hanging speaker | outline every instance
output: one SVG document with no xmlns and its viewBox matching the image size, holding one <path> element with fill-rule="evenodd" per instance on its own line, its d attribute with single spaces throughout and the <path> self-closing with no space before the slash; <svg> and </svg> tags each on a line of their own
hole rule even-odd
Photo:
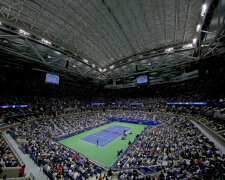
<svg viewBox="0 0 225 180">
<path fill-rule="evenodd" d="M 65 68 L 68 68 L 69 64 L 69 59 L 68 61 L 67 59 Z"/>
<path fill-rule="evenodd" d="M 138 72 L 138 66 L 136 64 L 136 72 Z"/>
</svg>

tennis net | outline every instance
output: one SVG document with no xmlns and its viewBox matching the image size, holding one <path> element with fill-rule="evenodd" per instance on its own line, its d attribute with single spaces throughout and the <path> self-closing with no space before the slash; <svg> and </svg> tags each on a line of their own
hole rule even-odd
<svg viewBox="0 0 225 180">
<path fill-rule="evenodd" d="M 123 131 L 119 130 L 120 131 L 113 130 L 106 128 L 108 129 L 104 129 L 101 131 L 110 132 L 116 134 L 122 135 L 123 133 Z"/>
</svg>

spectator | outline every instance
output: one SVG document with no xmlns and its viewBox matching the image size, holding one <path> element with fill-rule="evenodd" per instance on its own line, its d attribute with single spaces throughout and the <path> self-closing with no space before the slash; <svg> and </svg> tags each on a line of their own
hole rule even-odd
<svg viewBox="0 0 225 180">
<path fill-rule="evenodd" d="M 20 169 L 19 173 L 19 177 L 25 177 L 25 165 L 23 165 Z"/>
</svg>

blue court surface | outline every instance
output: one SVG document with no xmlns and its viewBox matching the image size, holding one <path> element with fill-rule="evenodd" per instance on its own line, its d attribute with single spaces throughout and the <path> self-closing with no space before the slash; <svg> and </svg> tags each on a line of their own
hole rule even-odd
<svg viewBox="0 0 225 180">
<path fill-rule="evenodd" d="M 112 126 L 104 129 L 102 129 L 102 130 L 80 139 L 86 142 L 90 143 L 94 145 L 97 145 L 97 139 L 98 141 L 98 146 L 103 147 L 110 143 L 116 139 L 120 136 L 123 135 L 125 129 L 126 130 L 130 130 L 131 128 L 131 127 L 115 125 Z"/>
</svg>

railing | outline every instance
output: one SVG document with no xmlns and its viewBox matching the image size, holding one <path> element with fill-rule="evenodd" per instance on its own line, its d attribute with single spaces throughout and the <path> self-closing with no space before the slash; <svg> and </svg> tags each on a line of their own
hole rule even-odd
<svg viewBox="0 0 225 180">
<path fill-rule="evenodd" d="M 145 127 L 144 131 L 142 131 L 138 138 L 134 139 L 134 140 L 124 151 L 117 159 L 117 160 L 109 167 L 113 169 L 114 167 L 117 163 L 123 156 L 127 151 L 127 150 L 133 146 L 141 135 L 143 135 L 143 133 L 148 129 L 146 128 Z"/>
<path fill-rule="evenodd" d="M 36 180 L 36 179 L 33 174 L 31 171 L 30 176 L 32 179 L 32 180 Z"/>
<path fill-rule="evenodd" d="M 220 143 L 221 141 L 221 145 L 222 143 L 224 147 L 225 143 L 225 138 L 224 138 L 218 133 L 211 129 L 206 125 L 201 122 L 196 120 L 197 119 L 192 119 L 197 123 L 204 129 L 209 133 L 215 137 L 216 137 L 216 138 Z"/>
<path fill-rule="evenodd" d="M 81 156 L 83 158 L 88 158 L 90 162 L 91 162 L 104 169 L 106 170 L 109 169 L 105 166 L 90 158 L 74 150 L 69 148 L 66 146 L 64 146 L 72 152 L 79 154 L 79 156 Z M 37 165 L 41 167 L 41 164 L 38 163 L 37 159 L 33 156 L 32 155 L 29 151 L 28 153 L 30 156 L 30 157 Z M 51 174 L 50 176 L 50 172 L 49 174 L 43 166 L 43 170 L 47 176 L 51 179 L 52 179 Z M 21 146 L 19 146 L 19 147 L 23 153 L 25 153 L 24 148 Z M 59 144 L 63 146 L 65 145 Z"/>
<path fill-rule="evenodd" d="M 21 167 L 24 163 L 25 164 L 22 159 L 18 153 L 15 149 L 14 146 L 11 145 L 11 144 L 5 136 L 5 133 L 3 136 L 5 140 L 9 146 L 13 153 L 16 157 L 17 158 L 20 165 Z"/>
</svg>

